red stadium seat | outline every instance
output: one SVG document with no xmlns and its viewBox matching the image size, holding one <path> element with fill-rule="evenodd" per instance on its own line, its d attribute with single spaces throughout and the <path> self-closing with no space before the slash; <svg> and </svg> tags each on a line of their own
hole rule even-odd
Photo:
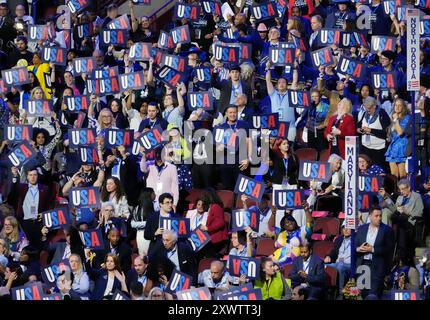
<svg viewBox="0 0 430 320">
<path fill-rule="evenodd" d="M 218 260 L 214 258 L 205 258 L 201 260 L 200 260 L 198 268 L 198 273 L 200 273 L 205 270 L 208 269 L 210 269 L 210 266 L 213 261 Z"/>
<path fill-rule="evenodd" d="M 275 242 L 273 239 L 267 238 L 269 239 L 262 238 L 258 243 L 256 252 L 256 256 L 270 256 L 275 250 Z"/>
<path fill-rule="evenodd" d="M 184 199 L 188 202 L 194 204 L 199 197 L 204 193 L 204 189 L 193 189 L 189 192 L 191 193 Z"/>
<path fill-rule="evenodd" d="M 216 193 L 224 205 L 224 209 L 233 209 L 235 195 L 233 191 L 227 190 L 217 190 Z"/>
<path fill-rule="evenodd" d="M 334 247 L 334 243 L 330 241 L 317 241 L 319 242 L 315 242 L 313 246 L 313 253 L 323 259 L 329 254 Z"/>
<path fill-rule="evenodd" d="M 315 219 L 314 227 L 313 228 L 313 232 L 319 231 L 322 230 L 322 233 L 326 234 L 329 237 L 338 235 L 340 232 L 340 220 L 337 218 L 324 217 L 326 218 L 319 218 Z"/>
<path fill-rule="evenodd" d="M 329 298 L 330 296 L 334 299 L 336 297 L 337 285 L 337 271 L 335 268 L 328 266 L 325 267 L 326 283 L 327 284 L 329 291 Z M 338 288 L 341 290 L 344 288 Z"/>
<path fill-rule="evenodd" d="M 289 278 L 289 274 L 292 268 L 292 264 L 286 264 L 288 265 L 284 265 L 283 272 L 284 278 Z"/>
<path fill-rule="evenodd" d="M 317 161 L 317 152 L 315 149 L 311 148 L 303 148 L 295 151 L 296 154 L 299 160 Z"/>
<path fill-rule="evenodd" d="M 319 161 L 323 162 L 327 162 L 330 156 L 329 149 L 325 149 L 323 150 L 322 150 L 320 154 L 320 158 Z"/>
</svg>

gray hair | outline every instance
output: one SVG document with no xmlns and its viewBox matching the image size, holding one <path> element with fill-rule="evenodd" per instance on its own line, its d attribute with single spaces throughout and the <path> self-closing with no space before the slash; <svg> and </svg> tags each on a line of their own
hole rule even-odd
<svg viewBox="0 0 430 320">
<path fill-rule="evenodd" d="M 176 243 L 178 239 L 178 236 L 176 232 L 172 230 L 164 230 L 162 235 L 164 236 L 167 235 L 171 235 L 174 242 Z"/>
<path fill-rule="evenodd" d="M 211 262 L 211 268 L 212 266 L 216 266 L 221 267 L 219 268 L 223 270 L 225 266 L 223 262 L 219 260 L 216 260 Z"/>
<path fill-rule="evenodd" d="M 255 65 L 249 62 L 245 62 L 240 65 L 241 71 L 241 76 L 242 80 L 251 80 L 253 74 L 255 70 Z"/>
<path fill-rule="evenodd" d="M 407 187 L 408 187 L 412 186 L 410 185 L 410 181 L 406 178 L 404 178 L 400 180 L 399 181 L 397 184 L 399 188 L 401 186 L 399 185 L 403 185 Z"/>
<path fill-rule="evenodd" d="M 335 154 L 331 154 L 328 160 L 329 163 L 331 164 L 335 162 L 336 161 L 340 160 L 342 162 L 343 160 L 339 155 Z"/>
<path fill-rule="evenodd" d="M 109 201 L 105 202 L 102 202 L 101 204 L 101 208 L 102 210 L 109 206 L 113 208 L 115 212 L 115 206 L 113 202 Z"/>
<path fill-rule="evenodd" d="M 370 105 L 375 105 L 376 107 L 377 103 L 377 102 L 375 98 L 370 96 L 368 98 L 367 96 L 364 100 L 363 98 L 363 105 L 369 104 Z"/>
</svg>

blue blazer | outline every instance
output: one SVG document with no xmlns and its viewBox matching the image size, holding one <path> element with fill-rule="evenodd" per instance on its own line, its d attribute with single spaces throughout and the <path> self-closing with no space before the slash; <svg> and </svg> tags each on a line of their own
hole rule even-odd
<svg viewBox="0 0 430 320">
<path fill-rule="evenodd" d="M 303 269 L 303 258 L 300 256 L 296 258 L 293 262 L 291 272 L 290 270 L 289 276 L 291 280 L 292 288 L 297 286 L 304 282 L 308 282 L 311 287 L 324 287 L 325 283 L 325 275 L 324 264 L 322 260 L 316 255 L 312 254 L 309 259 L 310 259 L 309 266 L 308 275 L 306 281 L 305 281 L 299 276 L 298 272 Z"/>
<path fill-rule="evenodd" d="M 95 286 L 93 291 L 91 295 L 91 300 L 100 300 L 103 298 L 106 288 L 108 281 L 108 272 L 105 270 L 98 270 L 94 271 L 94 270 L 91 272 L 94 277 L 95 275 Z M 115 277 L 112 289 L 112 293 L 116 291 L 117 289 L 121 291 L 121 284 L 119 280 Z"/>
<path fill-rule="evenodd" d="M 379 275 L 384 275 L 389 272 L 390 264 L 394 251 L 395 238 L 392 228 L 382 223 L 381 222 L 378 232 L 374 245 L 374 252 L 372 256 L 372 271 L 377 273 Z M 360 246 L 366 242 L 367 234 L 369 227 L 369 223 L 359 227 L 356 233 L 355 240 L 355 246 L 356 248 Z M 365 254 L 363 253 L 356 252 L 357 261 L 357 265 L 362 265 Z"/>
</svg>

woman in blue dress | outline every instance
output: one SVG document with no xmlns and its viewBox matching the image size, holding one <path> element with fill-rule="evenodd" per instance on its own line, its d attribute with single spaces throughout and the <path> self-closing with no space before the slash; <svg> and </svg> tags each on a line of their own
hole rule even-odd
<svg viewBox="0 0 430 320">
<path fill-rule="evenodd" d="M 389 162 L 391 174 L 400 179 L 406 177 L 407 173 L 406 174 L 405 164 L 406 160 L 409 155 L 411 149 L 410 148 L 409 142 L 411 126 L 411 117 L 408 111 L 407 106 L 405 101 L 401 99 L 395 99 L 394 103 L 394 110 L 391 116 L 392 123 L 389 129 L 391 139 L 390 144 L 385 154 L 387 163 Z"/>
</svg>

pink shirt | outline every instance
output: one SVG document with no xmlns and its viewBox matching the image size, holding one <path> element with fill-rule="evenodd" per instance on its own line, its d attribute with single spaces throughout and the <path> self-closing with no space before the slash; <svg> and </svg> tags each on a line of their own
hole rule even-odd
<svg viewBox="0 0 430 320">
<path fill-rule="evenodd" d="M 155 164 L 149 165 L 149 173 L 146 182 L 147 187 L 152 188 L 156 194 L 157 200 L 160 195 L 164 193 L 169 193 L 173 195 L 174 201 L 174 205 L 176 206 L 178 202 L 179 194 L 179 186 L 176 166 L 172 164 L 166 162 L 160 172 Z"/>
</svg>

